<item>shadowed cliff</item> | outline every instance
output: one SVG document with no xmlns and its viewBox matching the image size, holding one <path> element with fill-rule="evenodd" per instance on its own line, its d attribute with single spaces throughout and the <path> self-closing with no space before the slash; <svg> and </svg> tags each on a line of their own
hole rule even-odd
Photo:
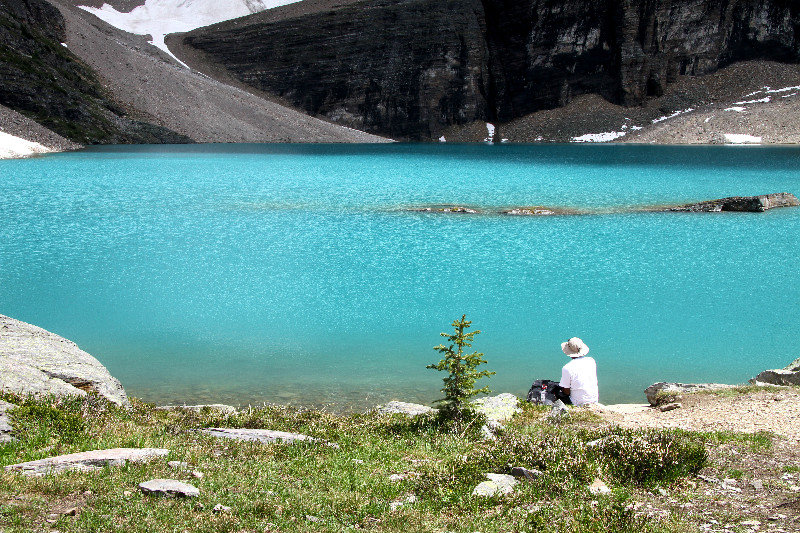
<svg viewBox="0 0 800 533">
<path fill-rule="evenodd" d="M 682 76 L 701 76 L 746 59 L 800 62 L 800 6 L 788 0 L 608 0 L 604 1 L 504 0 L 373 0 L 304 10 L 289 6 L 190 32 L 182 42 L 204 53 L 209 60 L 225 66 L 237 79 L 261 90 L 274 93 L 310 113 L 354 128 L 409 139 L 433 139 L 450 126 L 482 120 L 506 122 L 540 110 L 562 107 L 582 94 L 598 94 L 613 103 L 634 107 L 663 94 L 668 86 Z"/>
</svg>

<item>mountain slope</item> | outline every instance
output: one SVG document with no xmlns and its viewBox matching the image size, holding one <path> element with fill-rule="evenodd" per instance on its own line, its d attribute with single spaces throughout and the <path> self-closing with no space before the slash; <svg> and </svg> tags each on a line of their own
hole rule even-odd
<svg viewBox="0 0 800 533">
<path fill-rule="evenodd" d="M 538 112 L 563 107 L 583 95 L 597 94 L 611 104 L 637 108 L 665 97 L 678 80 L 703 76 L 740 61 L 800 62 L 800 4 L 786 0 L 561 0 L 375 0 L 345 3 L 303 13 L 300 8 L 304 2 L 195 30 L 182 37 L 183 41 L 248 85 L 276 94 L 308 112 L 355 128 L 411 139 L 431 139 L 479 121 L 506 124 Z"/>
<path fill-rule="evenodd" d="M 65 45 L 90 68 L 116 103 L 130 113 L 161 127 L 166 128 L 197 142 L 381 142 L 387 140 L 316 119 L 244 91 L 218 82 L 177 65 L 168 56 L 149 44 L 145 38 L 120 31 L 74 5 L 70 0 L 49 0 L 59 10 L 65 21 Z"/>
</svg>

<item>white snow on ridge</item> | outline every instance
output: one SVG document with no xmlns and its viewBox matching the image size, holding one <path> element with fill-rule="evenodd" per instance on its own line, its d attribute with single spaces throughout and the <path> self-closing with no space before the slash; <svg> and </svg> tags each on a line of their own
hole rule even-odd
<svg viewBox="0 0 800 533">
<path fill-rule="evenodd" d="M 670 115 L 657 118 L 652 120 L 652 123 L 655 124 L 679 116 L 679 115 L 691 112 L 695 110 L 694 108 L 686 108 L 688 109 L 676 111 Z"/>
<path fill-rule="evenodd" d="M 495 126 L 492 124 L 487 122 L 486 124 L 487 132 L 488 137 L 484 139 L 484 142 L 493 143 L 493 141 L 495 133 Z"/>
<path fill-rule="evenodd" d="M 8 134 L 4 132 L 0 132 L 0 159 L 8 159 L 24 157 L 36 154 L 53 152 L 53 150 L 41 144 Z"/>
<path fill-rule="evenodd" d="M 594 133 L 586 134 L 579 136 L 570 138 L 572 142 L 608 142 L 625 136 L 626 132 L 623 131 L 619 132 L 610 132 Z"/>
<path fill-rule="evenodd" d="M 758 136 L 754 136 L 743 134 L 724 134 L 725 139 L 727 143 L 734 144 L 760 144 L 762 141 L 762 137 Z"/>
<path fill-rule="evenodd" d="M 197 28 L 240 17 L 272 8 L 296 2 L 297 0 L 146 0 L 144 5 L 135 8 L 129 13 L 120 12 L 107 3 L 98 8 L 83 6 L 79 7 L 117 28 L 138 35 L 150 35 L 152 44 L 176 59 L 165 44 L 165 36 L 172 33 L 190 31 Z"/>
<path fill-rule="evenodd" d="M 729 111 L 742 112 L 746 111 L 746 108 L 741 106 L 735 106 L 733 107 L 725 108 L 724 111 Z"/>
<path fill-rule="evenodd" d="M 787 87 L 779 89 L 769 90 L 764 91 L 767 93 L 778 93 L 792 91 L 796 90 L 800 90 L 800 86 L 790 86 L 792 87 Z"/>
<path fill-rule="evenodd" d="M 763 98 L 754 100 L 742 101 L 733 103 L 736 106 L 749 104 L 762 103 L 768 103 L 771 101 L 771 97 L 768 96 Z"/>
</svg>

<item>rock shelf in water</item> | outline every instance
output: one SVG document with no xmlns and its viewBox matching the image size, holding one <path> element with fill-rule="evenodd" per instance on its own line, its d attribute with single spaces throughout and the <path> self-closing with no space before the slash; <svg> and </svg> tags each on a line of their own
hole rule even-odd
<svg viewBox="0 0 800 533">
<path fill-rule="evenodd" d="M 532 206 L 518 206 L 501 209 L 486 209 L 453 205 L 429 206 L 408 208 L 408 211 L 415 212 L 450 214 L 486 214 L 514 216 L 546 216 L 612 213 L 616 214 L 628 212 L 634 213 L 649 212 L 762 212 L 775 208 L 800 206 L 800 201 L 791 193 L 782 192 L 755 196 L 736 196 L 679 205 L 632 207 L 612 210 L 581 210 L 573 208 L 536 205 Z"/>
</svg>

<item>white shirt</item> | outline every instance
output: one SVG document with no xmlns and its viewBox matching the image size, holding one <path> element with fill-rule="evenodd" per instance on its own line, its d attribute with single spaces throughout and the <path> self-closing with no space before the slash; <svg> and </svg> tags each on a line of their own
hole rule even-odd
<svg viewBox="0 0 800 533">
<path fill-rule="evenodd" d="M 570 389 L 570 399 L 573 405 L 580 405 L 598 402 L 598 386 L 596 370 L 596 363 L 594 359 L 588 356 L 575 358 L 564 366 L 562 370 L 562 375 L 559 386 Z"/>
</svg>

